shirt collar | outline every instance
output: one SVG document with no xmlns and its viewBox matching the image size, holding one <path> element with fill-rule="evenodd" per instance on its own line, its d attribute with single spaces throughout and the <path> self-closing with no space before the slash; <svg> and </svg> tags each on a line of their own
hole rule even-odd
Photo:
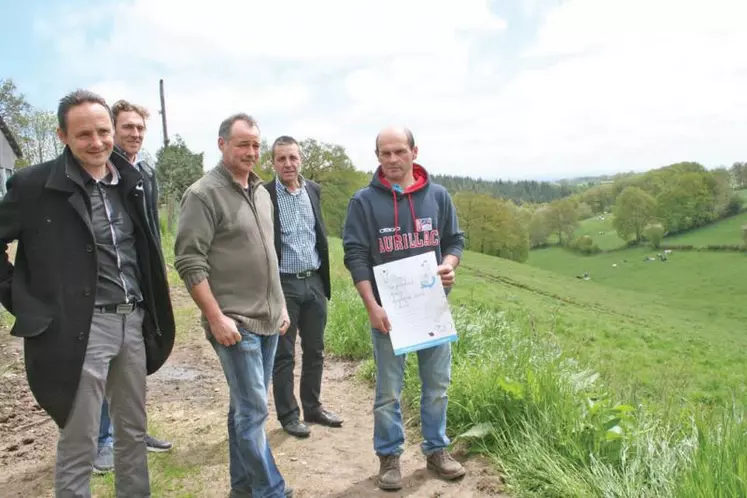
<svg viewBox="0 0 747 498">
<path fill-rule="evenodd" d="M 305 189 L 305 180 L 304 178 L 300 173 L 298 177 L 299 179 L 299 187 L 298 191 L 294 192 L 289 191 L 287 188 L 280 180 L 278 176 L 275 177 L 275 179 L 276 187 L 285 191 L 290 194 L 293 194 Z"/>
</svg>

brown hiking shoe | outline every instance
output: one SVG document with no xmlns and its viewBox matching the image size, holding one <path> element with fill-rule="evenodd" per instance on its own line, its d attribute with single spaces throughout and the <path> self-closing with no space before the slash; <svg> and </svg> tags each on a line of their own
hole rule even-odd
<svg viewBox="0 0 747 498">
<path fill-rule="evenodd" d="M 465 475 L 466 472 L 462 465 L 452 457 L 449 453 L 442 449 L 433 453 L 427 457 L 427 468 L 434 471 L 442 478 L 448 480 L 454 480 L 460 478 Z"/>
<path fill-rule="evenodd" d="M 383 490 L 397 490 L 401 489 L 402 485 L 399 457 L 398 455 L 379 455 L 380 463 L 380 468 L 377 481 L 377 486 Z"/>
</svg>

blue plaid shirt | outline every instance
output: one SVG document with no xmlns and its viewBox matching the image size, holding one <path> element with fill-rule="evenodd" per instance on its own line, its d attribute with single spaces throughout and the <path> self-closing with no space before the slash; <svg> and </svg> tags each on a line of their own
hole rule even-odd
<svg viewBox="0 0 747 498">
<path fill-rule="evenodd" d="M 321 264 L 321 260 L 316 248 L 315 217 L 304 179 L 301 176 L 300 181 L 301 188 L 292 193 L 276 178 L 276 185 L 281 233 L 281 253 L 280 272 L 293 274 L 311 270 L 317 270 Z"/>
</svg>

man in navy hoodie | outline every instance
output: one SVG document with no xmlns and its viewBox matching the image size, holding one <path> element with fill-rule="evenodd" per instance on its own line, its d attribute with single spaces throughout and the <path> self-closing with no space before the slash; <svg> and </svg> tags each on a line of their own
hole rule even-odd
<svg viewBox="0 0 747 498">
<path fill-rule="evenodd" d="M 411 130 L 399 127 L 383 129 L 376 138 L 376 154 L 380 163 L 369 186 L 358 191 L 349 202 L 343 237 L 344 260 L 369 315 L 377 377 L 374 411 L 374 448 L 380 460 L 378 486 L 388 491 L 402 488 L 399 458 L 403 451 L 404 435 L 400 405 L 400 398 L 404 373 L 405 355 L 395 356 L 389 335 L 391 328 L 386 312 L 381 305 L 374 278 L 373 266 L 434 250 L 439 265 L 438 270 L 444 288 L 449 292 L 464 246 L 464 234 L 459 228 L 455 208 L 445 187 L 430 182 L 427 171 L 415 162 L 418 152 Z M 445 479 L 452 480 L 464 476 L 466 470 L 445 450 L 450 442 L 446 434 L 447 390 L 450 382 L 451 360 L 450 342 L 417 352 L 422 391 L 421 408 L 422 451 L 426 455 L 427 467 Z"/>
</svg>

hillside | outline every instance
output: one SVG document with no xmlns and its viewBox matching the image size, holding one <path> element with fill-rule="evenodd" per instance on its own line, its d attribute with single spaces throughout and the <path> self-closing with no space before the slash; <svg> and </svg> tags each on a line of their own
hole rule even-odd
<svg viewBox="0 0 747 498">
<path fill-rule="evenodd" d="M 747 336 L 743 333 L 747 315 L 742 296 L 747 295 L 747 267 L 744 253 L 671 253 L 667 262 L 643 262 L 644 257 L 655 255 L 652 251 L 638 248 L 597 256 L 581 256 L 559 247 L 532 251 L 527 265 L 469 252 L 465 257 L 454 297 L 462 302 L 475 301 L 509 310 L 527 311 L 534 316 L 541 332 L 552 331 L 564 346 L 567 354 L 589 361 L 620 390 L 637 399 L 646 398 L 661 403 L 668 403 L 682 396 L 697 402 L 723 404 L 731 398 L 730 389 L 741 387 L 747 371 L 744 353 L 747 349 Z M 592 278 L 588 281 L 576 278 L 587 270 Z"/>
</svg>

